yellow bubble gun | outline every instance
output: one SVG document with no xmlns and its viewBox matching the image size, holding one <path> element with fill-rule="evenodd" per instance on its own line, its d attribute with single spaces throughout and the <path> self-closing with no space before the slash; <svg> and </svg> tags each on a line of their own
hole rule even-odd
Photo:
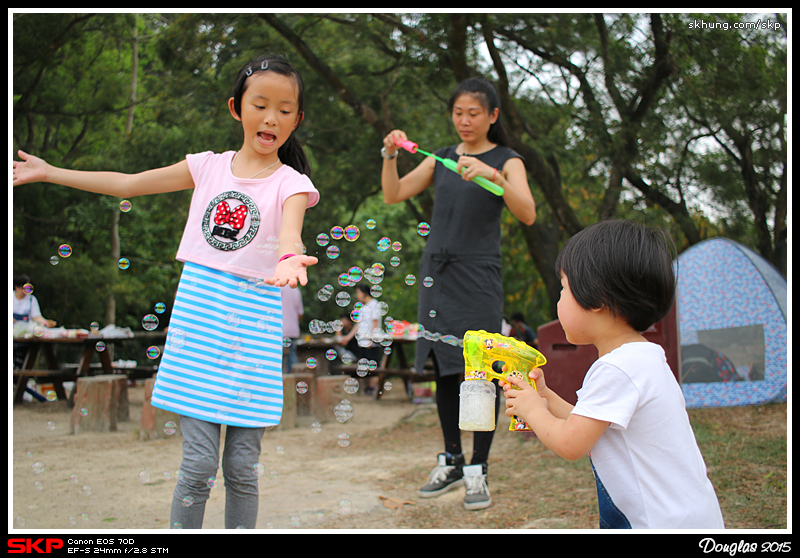
<svg viewBox="0 0 800 558">
<path fill-rule="evenodd" d="M 535 383 L 529 376 L 529 372 L 534 368 L 540 367 L 546 364 L 546 359 L 539 351 L 527 344 L 516 339 L 481 330 L 479 331 L 467 331 L 463 339 L 463 352 L 465 360 L 465 380 L 505 380 L 508 376 L 513 374 L 525 380 L 536 389 Z M 529 431 L 533 430 L 526 423 L 517 417 L 513 417 L 509 429 L 511 431 Z"/>
</svg>

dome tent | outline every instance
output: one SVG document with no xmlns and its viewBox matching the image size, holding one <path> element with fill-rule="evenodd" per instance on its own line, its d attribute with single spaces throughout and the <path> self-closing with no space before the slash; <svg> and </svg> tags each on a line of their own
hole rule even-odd
<svg viewBox="0 0 800 558">
<path fill-rule="evenodd" d="M 678 257 L 676 267 L 678 282 L 678 326 L 680 333 L 682 387 L 687 407 L 718 407 L 760 404 L 787 400 L 787 281 L 769 262 L 751 250 L 729 239 L 715 238 L 694 245 Z"/>
</svg>

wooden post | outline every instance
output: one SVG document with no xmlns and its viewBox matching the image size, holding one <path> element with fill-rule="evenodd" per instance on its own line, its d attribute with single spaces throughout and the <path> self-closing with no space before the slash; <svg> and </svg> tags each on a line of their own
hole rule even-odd
<svg viewBox="0 0 800 558">
<path fill-rule="evenodd" d="M 154 407 L 151 403 L 151 399 L 155 381 L 155 377 L 145 379 L 145 384 L 144 399 L 142 411 L 141 426 L 139 433 L 139 439 L 143 441 L 176 437 L 180 438 L 182 435 L 180 427 L 180 418 L 178 414 Z"/>
<path fill-rule="evenodd" d="M 126 422 L 130 420 L 129 403 L 127 387 L 127 377 L 123 375 L 99 375 L 78 378 L 73 408 L 70 423 L 72 433 L 76 434 L 82 431 L 91 431 L 110 432 L 117 431 L 118 422 Z"/>
<path fill-rule="evenodd" d="M 296 380 L 290 375 L 283 375 L 283 388 L 284 394 L 282 414 L 278 429 L 294 428 L 296 426 L 297 408 L 297 393 L 295 388 Z"/>
</svg>

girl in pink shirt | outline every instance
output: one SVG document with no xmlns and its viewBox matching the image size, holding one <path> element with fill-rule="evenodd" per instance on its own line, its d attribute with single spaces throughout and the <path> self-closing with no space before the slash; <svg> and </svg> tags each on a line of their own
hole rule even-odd
<svg viewBox="0 0 800 558">
<path fill-rule="evenodd" d="M 304 85 L 297 71 L 281 57 L 263 57 L 250 61 L 238 74 L 227 110 L 243 125 L 243 144 L 237 152 L 193 154 L 175 165 L 131 175 L 111 172 L 86 172 L 55 168 L 37 157 L 21 152 L 13 165 L 13 186 L 34 182 L 48 182 L 122 198 L 187 189 L 194 189 L 189 215 L 177 255 L 184 266 L 170 321 L 169 333 L 151 398 L 152 405 L 180 414 L 184 456 L 172 503 L 171 522 L 172 528 L 201 528 L 207 499 L 219 466 L 221 425 L 227 425 L 222 461 L 226 492 L 226 528 L 254 528 L 258 509 L 257 473 L 264 427 L 279 424 L 283 404 L 281 287 L 292 288 L 307 284 L 306 267 L 318 263 L 316 258 L 303 255 L 301 235 L 305 210 L 318 202 L 320 196 L 309 179 L 309 163 L 294 133 L 303 120 Z"/>
</svg>

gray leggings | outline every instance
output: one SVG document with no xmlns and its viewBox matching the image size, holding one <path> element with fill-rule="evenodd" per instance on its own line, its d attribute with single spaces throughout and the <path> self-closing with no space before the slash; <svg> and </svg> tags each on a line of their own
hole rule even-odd
<svg viewBox="0 0 800 558">
<path fill-rule="evenodd" d="M 211 490 L 209 479 L 216 476 L 219 464 L 219 455 L 221 436 L 221 425 L 181 415 L 180 421 L 183 440 L 183 455 L 179 478 L 173 494 L 170 523 L 171 528 L 202 529 L 205 507 Z M 225 529 L 243 528 L 254 529 L 258 511 L 258 477 L 255 465 L 260 461 L 261 441 L 265 429 L 226 426 L 225 445 L 222 457 L 222 466 L 226 493 L 225 516 Z"/>
</svg>

